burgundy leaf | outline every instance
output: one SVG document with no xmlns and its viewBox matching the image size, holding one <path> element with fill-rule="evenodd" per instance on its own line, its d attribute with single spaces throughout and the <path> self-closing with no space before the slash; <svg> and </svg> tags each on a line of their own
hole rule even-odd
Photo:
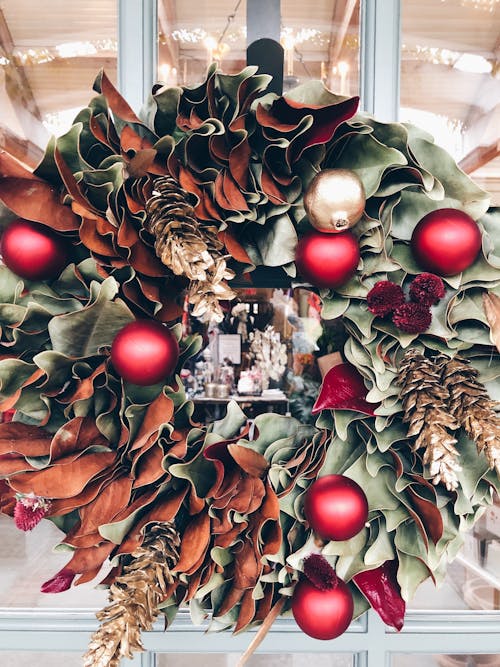
<svg viewBox="0 0 500 667">
<path fill-rule="evenodd" d="M 324 378 L 318 398 L 315 403 L 312 410 L 312 414 L 316 414 L 323 410 L 351 410 L 358 411 L 371 416 L 375 415 L 374 411 L 378 404 L 370 403 L 366 400 L 367 391 L 362 376 L 353 365 L 346 363 L 341 363 L 330 369 Z"/>
<path fill-rule="evenodd" d="M 66 568 L 62 568 L 55 576 L 44 583 L 40 589 L 42 593 L 57 593 L 65 591 L 69 589 L 76 574 Z"/>
<path fill-rule="evenodd" d="M 353 580 L 360 590 L 380 616 L 384 623 L 393 627 L 400 632 L 404 624 L 405 606 L 405 602 L 401 596 L 400 587 L 397 581 L 397 560 L 386 561 L 382 566 L 372 570 L 361 572 L 354 576 Z"/>
</svg>

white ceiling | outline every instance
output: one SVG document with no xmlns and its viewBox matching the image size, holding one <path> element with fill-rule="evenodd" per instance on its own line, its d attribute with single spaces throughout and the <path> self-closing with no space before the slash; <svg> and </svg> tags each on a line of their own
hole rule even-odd
<svg viewBox="0 0 500 667">
<path fill-rule="evenodd" d="M 468 153 L 482 146 L 491 146 L 500 140 L 500 81 L 498 71 L 500 56 L 500 2 L 493 3 L 493 12 L 475 8 L 476 0 L 403 0 L 403 36 L 401 99 L 402 106 L 438 114 L 463 127 L 464 152 Z M 78 108 L 86 104 L 92 93 L 91 86 L 96 73 L 103 65 L 112 79 L 116 79 L 117 0 L 87 0 L 83 3 L 49 0 L 39 3 L 32 0 L 0 0 L 0 57 L 12 57 L 12 50 L 20 65 L 13 75 L 11 68 L 1 89 L 9 88 L 9 99 L 1 105 L 17 113 L 18 126 L 10 121 L 10 129 L 23 131 L 27 140 L 30 136 L 26 109 L 43 119 L 64 109 Z M 327 83 L 338 90 L 341 76 L 332 74 L 332 69 L 342 59 L 350 68 L 345 81 L 346 92 L 354 94 L 358 88 L 359 4 L 352 0 L 316 0 L 313 4 L 302 0 L 282 0 L 282 26 L 295 36 L 304 38 L 296 44 L 293 56 L 293 75 L 301 80 L 325 76 Z M 195 43 L 179 42 L 179 29 L 208 36 L 229 46 L 221 63 L 225 71 L 236 71 L 245 65 L 245 47 L 246 1 L 242 1 L 234 12 L 238 0 L 198 0 L 194 3 L 177 0 L 160 0 L 160 62 L 177 69 L 168 82 L 193 83 L 201 78 L 210 56 L 202 38 Z M 456 70 L 448 51 L 481 55 L 496 66 L 498 74 L 477 74 Z M 500 159 L 490 152 L 481 172 L 498 192 L 500 204 Z M 59 45 L 76 42 L 91 43 L 97 51 L 92 55 L 59 56 L 56 50 Z"/>
</svg>

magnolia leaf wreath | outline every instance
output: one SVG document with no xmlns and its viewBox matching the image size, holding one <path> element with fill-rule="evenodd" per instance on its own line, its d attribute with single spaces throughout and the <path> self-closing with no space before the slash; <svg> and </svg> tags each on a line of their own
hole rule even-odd
<svg viewBox="0 0 500 667">
<path fill-rule="evenodd" d="M 321 638 L 338 636 L 352 619 L 373 606 L 387 624 L 401 629 L 406 603 L 426 578 L 441 582 L 467 531 L 500 489 L 500 423 L 493 400 L 499 396 L 498 307 L 500 276 L 500 212 L 488 207 L 489 199 L 423 131 L 409 124 L 382 123 L 357 111 L 358 99 L 335 96 L 319 82 L 307 83 L 281 97 L 265 92 L 271 78 L 248 66 L 238 75 L 224 75 L 212 67 L 199 87 L 157 87 L 138 117 L 102 72 L 95 82 L 96 94 L 65 135 L 50 141 L 42 161 L 32 173 L 3 150 L 0 154 L 0 195 L 2 219 L 0 409 L 14 419 L 0 425 L 0 506 L 24 531 L 49 518 L 66 534 L 61 543 L 72 552 L 67 565 L 42 587 L 44 592 L 58 592 L 100 577 L 111 593 L 84 664 L 111 666 L 141 647 L 140 631 L 149 629 L 160 611 L 170 624 L 180 606 L 188 603 L 194 620 L 210 616 L 210 630 L 243 630 L 291 610 L 304 631 Z M 234 298 L 230 280 L 259 266 L 280 268 L 297 284 L 306 282 L 321 298 L 324 319 L 341 318 L 347 335 L 342 362 L 327 373 L 315 406 L 316 425 L 304 425 L 292 417 L 264 413 L 250 422 L 235 402 L 228 404 L 226 416 L 212 424 L 197 424 L 179 375 L 184 362 L 201 350 L 200 336 L 180 337 L 184 299 L 200 319 L 221 319 L 221 301 Z M 179 348 L 165 380 L 131 381 L 113 360 L 112 345 L 131 322 L 170 331 L 169 351 Z M 312 229 L 311 221 L 323 203 L 316 189 L 307 206 L 305 195 L 315 176 L 347 174 L 361 182 L 365 196 L 359 213 L 336 211 L 335 229 Z M 338 242 L 351 263 L 342 276 L 327 277 L 323 249 Z M 26 240 L 33 230 L 52 243 L 47 277 L 39 254 L 32 258 Z M 336 488 L 355 503 L 352 516 L 328 517 L 329 493 Z M 324 626 L 322 595 L 332 603 L 333 628 Z"/>
</svg>

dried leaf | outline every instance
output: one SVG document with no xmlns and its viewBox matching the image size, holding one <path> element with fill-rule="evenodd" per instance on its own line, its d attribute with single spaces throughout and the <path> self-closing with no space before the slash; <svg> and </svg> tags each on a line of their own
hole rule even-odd
<svg viewBox="0 0 500 667">
<path fill-rule="evenodd" d="M 0 178 L 0 200 L 19 217 L 46 225 L 54 230 L 63 232 L 79 230 L 79 220 L 70 207 L 62 204 L 56 191 L 49 184 L 37 180 L 14 177 Z"/>
<path fill-rule="evenodd" d="M 483 306 L 490 329 L 490 337 L 492 342 L 500 353 L 500 297 L 492 292 L 483 292 L 482 299 L 483 297 Z"/>
</svg>

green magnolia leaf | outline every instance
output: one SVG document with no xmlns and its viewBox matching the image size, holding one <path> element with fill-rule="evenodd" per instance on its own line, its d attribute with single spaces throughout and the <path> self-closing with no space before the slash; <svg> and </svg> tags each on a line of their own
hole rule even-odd
<svg viewBox="0 0 500 667">
<path fill-rule="evenodd" d="M 298 236 L 292 221 L 288 215 L 282 215 L 267 219 L 265 225 L 249 225 L 241 241 L 252 262 L 256 265 L 263 265 L 273 267 L 281 266 L 294 261 Z"/>
<path fill-rule="evenodd" d="M 120 300 L 112 300 L 118 292 L 118 286 L 114 278 L 109 278 L 100 284 L 92 283 L 93 301 L 86 306 L 80 311 L 54 317 L 50 322 L 48 328 L 53 349 L 74 358 L 90 356 L 94 354 L 98 354 L 100 349 L 111 345 L 115 336 L 121 328 L 135 319 L 128 307 Z"/>
<path fill-rule="evenodd" d="M 458 168 L 455 161 L 447 151 L 426 139 L 415 137 L 411 141 L 411 151 L 419 163 L 431 173 L 443 184 L 447 198 L 454 200 L 461 205 L 453 208 L 462 208 L 475 219 L 481 217 L 488 209 L 490 201 L 489 195 L 481 189 L 465 174 Z"/>
<path fill-rule="evenodd" d="M 329 167 L 350 169 L 356 172 L 363 183 L 367 198 L 373 196 L 379 187 L 384 172 L 393 165 L 407 165 L 407 160 L 401 152 L 378 141 L 374 136 L 359 133 L 351 136 L 347 142 L 345 148 L 339 156 L 335 156 Z"/>
</svg>

